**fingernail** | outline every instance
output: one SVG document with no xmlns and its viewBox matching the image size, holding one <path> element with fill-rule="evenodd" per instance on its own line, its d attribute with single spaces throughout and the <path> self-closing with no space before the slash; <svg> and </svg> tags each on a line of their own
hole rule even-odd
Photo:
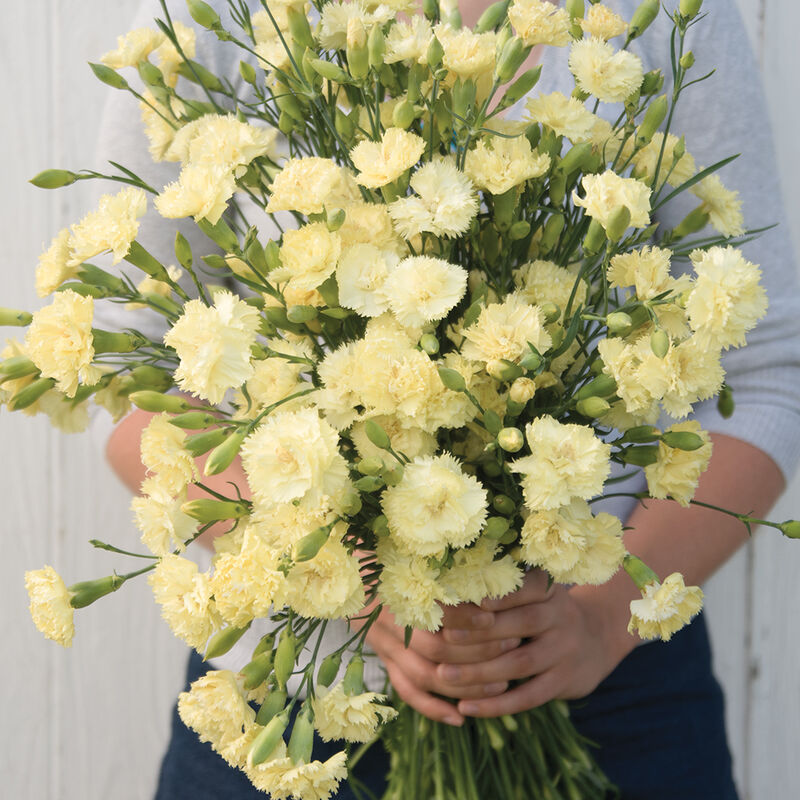
<svg viewBox="0 0 800 800">
<path fill-rule="evenodd" d="M 518 638 L 512 638 L 501 641 L 501 651 L 506 652 L 513 650 L 517 648 L 522 641 Z"/>
<path fill-rule="evenodd" d="M 470 637 L 470 632 L 466 630 L 456 629 L 451 630 L 446 630 L 446 636 L 450 641 L 455 643 L 467 641 Z"/>
<path fill-rule="evenodd" d="M 484 612 L 473 615 L 472 620 L 471 619 L 473 627 L 480 628 L 489 628 L 494 624 L 495 618 L 494 613 Z"/>
<path fill-rule="evenodd" d="M 463 718 L 454 715 L 452 716 L 448 716 L 443 719 L 443 723 L 453 726 L 458 727 L 462 726 L 464 722 Z"/>
<path fill-rule="evenodd" d="M 507 687 L 507 682 L 499 682 L 490 684 L 484 686 L 484 693 L 487 695 L 496 695 L 504 692 Z"/>
<path fill-rule="evenodd" d="M 468 715 L 473 715 L 478 713 L 479 708 L 476 704 L 467 702 L 459 702 L 459 708 L 463 714 Z"/>
<path fill-rule="evenodd" d="M 447 681 L 451 681 L 458 680 L 461 674 L 461 670 L 457 667 L 452 665 L 445 665 L 440 668 L 440 674 L 442 678 Z"/>
</svg>

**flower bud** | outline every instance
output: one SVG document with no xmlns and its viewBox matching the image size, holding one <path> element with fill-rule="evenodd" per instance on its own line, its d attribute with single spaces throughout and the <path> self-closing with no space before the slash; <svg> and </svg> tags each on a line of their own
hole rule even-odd
<svg viewBox="0 0 800 800">
<path fill-rule="evenodd" d="M 33 315 L 29 312 L 20 310 L 5 308 L 0 308 L 0 326 L 4 326 L 25 327 L 31 323 Z"/>
<path fill-rule="evenodd" d="M 605 229 L 608 240 L 615 243 L 621 239 L 630 224 L 631 218 L 630 209 L 626 206 L 622 205 L 613 210 L 608 218 Z"/>
<path fill-rule="evenodd" d="M 526 371 L 536 372 L 543 364 L 543 359 L 540 354 L 530 350 L 521 357 L 518 364 Z"/>
<path fill-rule="evenodd" d="M 590 256 L 595 255 L 600 252 L 606 240 L 606 236 L 605 231 L 599 221 L 593 218 L 590 223 L 587 233 L 583 241 L 583 249 L 586 254 Z"/>
<path fill-rule="evenodd" d="M 608 401 L 600 397 L 594 396 L 579 400 L 576 404 L 576 410 L 582 415 L 589 418 L 598 418 L 607 413 L 610 409 L 610 405 Z"/>
<path fill-rule="evenodd" d="M 364 692 L 364 658 L 360 655 L 355 655 L 350 661 L 346 669 L 342 683 L 342 687 L 345 695 L 352 696 L 360 694 Z"/>
<path fill-rule="evenodd" d="M 435 335 L 427 333 L 420 338 L 419 344 L 423 351 L 432 356 L 437 354 L 440 348 L 439 341 Z"/>
<path fill-rule="evenodd" d="M 531 47 L 525 45 L 521 38 L 514 36 L 504 45 L 499 57 L 496 62 L 495 73 L 497 80 L 501 83 L 505 83 L 511 80 L 527 57 L 531 50 Z"/>
<path fill-rule="evenodd" d="M 557 164 L 557 169 L 564 174 L 567 175 L 577 170 L 581 170 L 592 154 L 592 142 L 583 142 L 573 146 Z"/>
<path fill-rule="evenodd" d="M 676 238 L 681 238 L 700 231 L 705 228 L 709 221 L 709 215 L 702 205 L 692 210 L 673 230 L 673 236 Z"/>
<path fill-rule="evenodd" d="M 371 29 L 369 33 L 367 46 L 368 50 L 369 66 L 376 69 L 383 65 L 385 52 L 385 39 L 380 25 L 374 25 Z"/>
<path fill-rule="evenodd" d="M 357 17 L 352 17 L 347 21 L 346 40 L 346 53 L 348 69 L 351 75 L 358 80 L 362 80 L 368 76 L 370 67 L 367 43 L 367 31 L 362 21 Z"/>
<path fill-rule="evenodd" d="M 7 403 L 8 408 L 12 411 L 21 410 L 33 405 L 38 399 L 55 385 L 55 380 L 52 378 L 41 377 L 33 381 L 17 392 L 13 396 Z"/>
<path fill-rule="evenodd" d="M 660 9 L 660 0 L 643 0 L 637 8 L 631 18 L 628 31 L 627 41 L 629 42 L 633 39 L 639 37 L 652 23 L 656 18 Z"/>
<path fill-rule="evenodd" d="M 432 71 L 436 71 L 441 66 L 444 54 L 443 48 L 438 38 L 434 35 L 431 40 L 427 50 L 427 63 Z"/>
<path fill-rule="evenodd" d="M 601 374 L 583 386 L 575 393 L 574 397 L 576 401 L 587 399 L 591 397 L 603 397 L 611 395 L 616 391 L 617 387 L 615 379 L 611 376 L 602 372 Z"/>
<path fill-rule="evenodd" d="M 289 5 L 286 8 L 287 19 L 289 30 L 292 40 L 303 48 L 307 48 L 314 49 L 315 45 L 308 19 L 305 13 L 295 6 Z"/>
<path fill-rule="evenodd" d="M 488 374 L 497 380 L 503 382 L 510 382 L 524 374 L 524 368 L 519 365 L 505 359 L 493 359 L 487 363 L 486 369 Z"/>
<path fill-rule="evenodd" d="M 480 16 L 474 28 L 474 32 L 479 33 L 487 32 L 495 29 L 504 22 L 507 16 L 508 1 L 504 0 L 500 0 L 488 6 Z"/>
<path fill-rule="evenodd" d="M 0 383 L 7 380 L 14 380 L 38 373 L 39 369 L 34 362 L 25 356 L 11 357 L 0 363 Z"/>
<path fill-rule="evenodd" d="M 508 530 L 510 526 L 509 520 L 505 517 L 493 516 L 487 519 L 482 532 L 483 535 L 490 539 L 499 540 Z"/>
<path fill-rule="evenodd" d="M 581 19 L 584 17 L 585 7 L 584 0 L 566 0 L 565 8 L 571 19 Z"/>
<path fill-rule="evenodd" d="M 324 687 L 328 687 L 332 684 L 339 672 L 342 657 L 341 652 L 335 652 L 325 657 L 322 661 L 318 669 L 317 676 L 317 684 Z"/>
<path fill-rule="evenodd" d="M 267 761 L 283 737 L 284 732 L 288 726 L 289 718 L 288 712 L 284 710 L 272 717 L 263 729 L 254 740 L 247 757 L 247 763 L 250 768 Z"/>
<path fill-rule="evenodd" d="M 186 0 L 189 12 L 195 22 L 201 26 L 208 29 L 214 29 L 220 26 L 220 19 L 218 15 L 211 6 L 201 0 Z"/>
<path fill-rule="evenodd" d="M 687 70 L 691 69 L 695 62 L 695 58 L 692 51 L 689 51 L 680 57 L 679 63 L 682 69 Z"/>
<path fill-rule="evenodd" d="M 656 441 L 660 438 L 661 433 L 658 428 L 652 425 L 641 425 L 630 428 L 626 431 L 620 441 L 635 443 L 648 443 Z"/>
<path fill-rule="evenodd" d="M 492 503 L 493 508 L 501 514 L 509 516 L 516 512 L 516 506 L 513 500 L 505 494 L 499 494 L 494 496 Z"/>
<path fill-rule="evenodd" d="M 392 121 L 394 126 L 405 130 L 409 128 L 413 123 L 416 117 L 416 112 L 413 104 L 405 99 L 395 105 L 392 115 Z"/>
<path fill-rule="evenodd" d="M 649 96 L 654 94 L 662 89 L 664 84 L 664 78 L 663 73 L 659 70 L 653 70 L 646 73 L 645 74 L 640 90 L 641 96 Z"/>
<path fill-rule="evenodd" d="M 231 650 L 249 628 L 249 623 L 241 628 L 230 626 L 220 631 L 213 635 L 207 645 L 204 657 L 205 661 L 222 656 Z"/>
<path fill-rule="evenodd" d="M 295 562 L 303 562 L 308 561 L 314 558 L 329 539 L 333 524 L 318 527 L 318 528 L 299 539 L 294 550 L 294 558 Z"/>
<path fill-rule="evenodd" d="M 130 246 L 128 252 L 125 257 L 125 260 L 140 269 L 151 277 L 163 281 L 167 281 L 168 275 L 163 265 L 144 248 L 137 241 L 133 241 Z"/>
<path fill-rule="evenodd" d="M 794 539 L 800 539 L 800 520 L 789 520 L 779 524 L 779 529 L 784 536 Z"/>
<path fill-rule="evenodd" d="M 87 606 L 102 597 L 117 590 L 126 580 L 118 575 L 112 575 L 90 581 L 78 582 L 66 588 L 70 595 L 70 605 L 74 608 L 82 608 Z"/>
<path fill-rule="evenodd" d="M 92 329 L 93 343 L 95 354 L 112 353 L 131 353 L 143 344 L 143 340 L 137 335 L 124 333 L 110 332 L 94 328 Z"/>
<path fill-rule="evenodd" d="M 651 351 L 659 358 L 662 359 L 666 357 L 670 347 L 670 340 L 669 336 L 665 330 L 658 328 L 651 333 L 650 342 Z"/>
<path fill-rule="evenodd" d="M 391 469 L 385 469 L 382 474 L 383 480 L 387 486 L 397 486 L 401 481 L 404 474 L 404 469 L 403 465 L 398 463 L 394 465 Z"/>
<path fill-rule="evenodd" d="M 522 449 L 525 440 L 522 432 L 518 428 L 512 427 L 508 427 L 502 429 L 497 436 L 497 443 L 505 452 L 515 453 Z"/>
<path fill-rule="evenodd" d="M 523 72 L 508 88 L 505 93 L 501 103 L 502 107 L 511 105 L 529 93 L 537 83 L 540 77 L 542 69 L 541 65 Z"/>
<path fill-rule="evenodd" d="M 243 688 L 248 691 L 255 689 L 261 685 L 268 677 L 272 669 L 273 655 L 271 651 L 254 656 L 254 658 L 239 671 L 243 679 Z"/>
<path fill-rule="evenodd" d="M 669 447 L 685 451 L 693 451 L 702 447 L 705 443 L 701 436 L 696 433 L 688 431 L 667 431 L 661 435 L 660 440 Z"/>
<path fill-rule="evenodd" d="M 287 750 L 292 762 L 299 765 L 310 763 L 313 749 L 313 738 L 314 734 L 313 717 L 310 704 L 306 701 L 295 718 Z"/>
<path fill-rule="evenodd" d="M 621 455 L 625 464 L 644 467 L 656 463 L 658 459 L 658 445 L 642 445 L 637 447 L 629 447 L 622 451 Z"/>
<path fill-rule="evenodd" d="M 518 377 L 512 384 L 509 391 L 509 396 L 512 401 L 518 404 L 523 405 L 530 401 L 534 397 L 536 389 L 535 381 L 526 377 Z"/>
<path fill-rule="evenodd" d="M 610 333 L 619 335 L 629 332 L 633 324 L 631 317 L 627 313 L 617 311 L 607 315 L 606 320 L 606 324 Z"/>
<path fill-rule="evenodd" d="M 702 5 L 702 0 L 680 0 L 679 11 L 682 17 L 689 20 L 694 18 L 699 12 Z"/>
<path fill-rule="evenodd" d="M 128 82 L 113 69 L 102 64 L 89 62 L 89 65 L 95 75 L 100 81 L 109 86 L 116 89 L 123 90 L 129 88 Z"/>
<path fill-rule="evenodd" d="M 248 62 L 244 61 L 240 61 L 239 66 L 239 71 L 242 78 L 245 82 L 251 85 L 256 85 L 257 74 L 255 68 Z"/>
<path fill-rule="evenodd" d="M 491 409 L 487 409 L 482 415 L 482 421 L 487 431 L 493 435 L 499 434 L 503 427 L 502 421 L 497 413 Z"/>
<path fill-rule="evenodd" d="M 145 85 L 156 88 L 164 86 L 164 80 L 162 72 L 158 67 L 146 60 L 143 60 L 138 63 L 137 67 L 140 77 Z"/>
<path fill-rule="evenodd" d="M 341 513 L 346 516 L 353 516 L 359 513 L 362 507 L 362 501 L 358 492 L 348 491 L 344 495 L 340 502 Z"/>
<path fill-rule="evenodd" d="M 309 305 L 295 305 L 287 308 L 286 315 L 288 321 L 296 324 L 300 324 L 308 322 L 314 319 L 318 316 L 318 311 L 316 307 Z"/>
<path fill-rule="evenodd" d="M 439 376 L 446 388 L 450 389 L 451 391 L 462 392 L 466 390 L 466 383 L 464 378 L 459 372 L 454 369 L 440 366 L 438 369 Z M 368 437 L 369 432 L 367 431 Z"/>
<path fill-rule="evenodd" d="M 275 637 L 273 633 L 268 633 L 261 637 L 252 654 L 253 658 L 264 653 L 269 652 L 271 653 L 274 648 L 274 641 Z"/>
<path fill-rule="evenodd" d="M 290 627 L 287 625 L 282 632 L 276 650 L 274 664 L 274 670 L 276 679 L 280 688 L 285 689 L 288 680 L 294 668 L 296 652 L 296 643 L 294 635 Z"/>
<path fill-rule="evenodd" d="M 207 498 L 202 498 L 183 503 L 180 509 L 183 513 L 204 524 L 209 522 L 247 517 L 248 509 L 244 504 L 231 501 L 223 501 Z"/>
<path fill-rule="evenodd" d="M 179 414 L 187 411 L 191 408 L 189 402 L 177 395 L 169 395 L 150 390 L 141 390 L 132 393 L 128 396 L 132 403 L 142 410 L 155 413 L 164 412 Z"/>
<path fill-rule="evenodd" d="M 382 459 L 374 457 L 368 457 L 360 460 L 356 465 L 357 470 L 363 475 L 377 475 L 383 470 L 384 466 Z"/>
<path fill-rule="evenodd" d="M 388 521 L 385 515 L 379 515 L 373 519 L 370 525 L 371 529 L 376 536 L 384 536 L 389 535 Z"/>
<path fill-rule="evenodd" d="M 382 477 L 377 475 L 368 475 L 354 481 L 353 485 L 361 492 L 365 492 L 369 493 L 377 491 L 381 489 L 386 485 Z"/>
<path fill-rule="evenodd" d="M 205 429 L 217 422 L 217 418 L 211 414 L 201 411 L 190 411 L 171 418 L 170 423 L 182 429 L 197 429 L 195 430 Z"/>
<path fill-rule="evenodd" d="M 548 189 L 549 196 L 552 206 L 556 207 L 560 206 L 564 199 L 566 192 L 566 174 L 558 168 L 551 176 Z"/>
<path fill-rule="evenodd" d="M 389 449 L 391 446 L 391 441 L 388 435 L 382 427 L 372 419 L 366 421 L 365 426 L 365 432 L 370 442 L 377 447 L 381 449 Z"/>
<path fill-rule="evenodd" d="M 735 407 L 732 389 L 726 384 L 724 384 L 719 394 L 717 402 L 717 407 L 719 412 L 723 418 L 729 418 L 733 415 Z"/>
<path fill-rule="evenodd" d="M 648 585 L 654 583 L 660 583 L 658 575 L 642 561 L 629 553 L 623 558 L 623 566 L 625 570 L 633 580 L 639 590 L 642 591 Z"/>
<path fill-rule="evenodd" d="M 530 222 L 526 220 L 519 220 L 511 225 L 508 232 L 508 236 L 511 241 L 518 241 L 523 239 L 529 235 L 531 228 Z"/>
<path fill-rule="evenodd" d="M 172 378 L 169 372 L 163 369 L 149 365 L 141 365 L 131 370 L 130 375 L 137 386 L 146 386 L 156 391 L 160 390 L 164 391 L 172 386 Z"/>
<path fill-rule="evenodd" d="M 277 715 L 285 708 L 288 697 L 286 691 L 273 687 L 269 692 L 260 707 L 255 720 L 257 724 L 265 726 Z"/>
<path fill-rule="evenodd" d="M 80 177 L 75 173 L 67 170 L 57 169 L 49 169 L 41 172 L 29 180 L 30 183 L 39 188 L 51 189 L 64 187 L 75 182 Z"/>
<path fill-rule="evenodd" d="M 210 454 L 204 465 L 204 474 L 207 476 L 219 474 L 229 467 L 237 455 L 241 447 L 242 443 L 248 434 L 249 430 L 246 426 L 240 428 L 230 435 L 213 449 Z"/>
<path fill-rule="evenodd" d="M 653 136 L 665 118 L 668 110 L 668 101 L 666 95 L 661 95 L 651 102 L 648 107 L 642 122 L 637 129 L 637 142 L 644 144 L 650 142 Z"/>
<path fill-rule="evenodd" d="M 492 460 L 486 462 L 481 465 L 484 473 L 489 477 L 497 477 L 503 472 L 502 467 L 496 460 Z"/>
</svg>

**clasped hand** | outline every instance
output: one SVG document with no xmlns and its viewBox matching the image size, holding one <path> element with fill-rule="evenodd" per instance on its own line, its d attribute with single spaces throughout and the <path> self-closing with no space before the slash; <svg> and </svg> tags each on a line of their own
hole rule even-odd
<svg viewBox="0 0 800 800">
<path fill-rule="evenodd" d="M 604 642 L 604 621 L 592 600 L 591 593 L 558 585 L 547 586 L 547 575 L 538 569 L 527 573 L 522 588 L 500 599 L 484 601 L 480 606 L 468 603 L 444 608 L 443 628 L 434 633 L 416 630 L 406 648 L 403 628 L 395 624 L 391 613 L 383 611 L 366 638 L 387 669 L 390 680 L 400 698 L 427 717 L 453 725 L 463 724 L 465 716 L 492 717 L 520 712 L 557 698 L 572 699 L 587 696 L 618 663 Z"/>
</svg>

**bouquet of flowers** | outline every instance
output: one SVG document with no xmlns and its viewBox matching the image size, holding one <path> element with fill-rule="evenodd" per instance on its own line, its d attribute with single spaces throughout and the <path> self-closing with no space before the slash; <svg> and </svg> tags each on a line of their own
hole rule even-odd
<svg viewBox="0 0 800 800">
<path fill-rule="evenodd" d="M 180 717 L 223 757 L 274 798 L 327 799 L 346 775 L 348 756 L 383 733 L 393 758 L 386 798 L 602 798 L 609 787 L 560 703 L 455 729 L 428 720 L 363 684 L 366 633 L 385 607 L 407 631 L 439 629 L 445 606 L 501 597 L 519 588 L 528 568 L 544 569 L 558 584 L 601 584 L 624 568 L 642 593 L 631 605 L 630 632 L 666 640 L 700 611 L 703 593 L 676 574 L 661 577 L 625 550 L 622 521 L 591 506 L 643 468 L 649 496 L 688 505 L 712 451 L 709 436 L 687 417 L 695 402 L 717 396 L 723 414 L 734 409 L 719 355 L 741 344 L 768 306 L 757 268 L 732 245 L 749 239 L 736 197 L 715 174 L 730 158 L 700 169 L 671 123 L 676 102 L 695 78 L 683 38 L 701 18 L 701 0 L 683 0 L 672 13 L 672 91 L 627 48 L 661 12 L 659 0 L 645 0 L 627 22 L 599 3 L 568 0 L 564 10 L 542 0 L 498 1 L 468 30 L 453 3 L 425 0 L 419 15 L 412 0 L 265 0 L 255 12 L 245 0 L 228 0 L 230 25 L 202 0 L 186 0 L 196 24 L 240 52 L 245 94 L 195 60 L 195 30 L 173 21 L 164 0 L 156 28 L 130 31 L 93 69 L 100 81 L 138 97 L 152 156 L 182 165 L 176 182 L 155 188 L 119 164 L 112 175 L 52 169 L 32 181 L 50 189 L 95 177 L 123 183 L 82 220 L 57 235 L 38 263 L 37 290 L 53 302 L 33 314 L 2 308 L 0 323 L 28 327 L 23 341 L 9 341 L 0 364 L 0 400 L 11 410 L 48 413 L 60 427 L 76 427 L 92 401 L 119 419 L 134 405 L 155 414 L 141 437 L 141 458 L 149 473 L 132 505 L 147 554 L 94 540 L 93 545 L 148 562 L 142 569 L 67 586 L 51 566 L 26 574 L 34 621 L 47 637 L 70 646 L 74 612 L 144 573 L 175 635 L 210 659 L 229 651 L 257 619 L 272 621 L 242 671 L 211 670 L 179 698 Z M 160 262 L 136 236 L 149 202 L 164 219 L 192 217 L 207 239 L 202 253 L 177 233 L 174 265 Z M 532 94 L 542 67 L 521 70 L 536 45 L 568 47 L 573 96 Z M 163 338 L 93 327 L 95 303 L 106 301 L 146 310 L 161 319 Z M 658 230 L 651 215 L 687 190 L 697 196 L 697 207 L 673 230 Z M 227 521 L 208 572 L 183 554 L 202 532 Z M 238 458 L 247 481 L 221 492 L 204 484 L 205 476 L 224 474 Z M 342 752 L 322 763 L 312 756 L 314 735 L 343 742 Z M 332 644 L 324 634 L 331 620 L 348 620 L 350 633 Z M 527 97 L 523 120 L 504 119 L 503 112 Z M 614 122 L 596 114 L 599 104 L 622 104 Z M 672 276 L 671 263 L 690 261 L 694 273 Z M 110 251 L 115 271 L 88 261 Z M 797 537 L 799 523 L 766 523 Z M 137 90 L 119 71 L 124 67 L 138 70 Z M 710 223 L 719 235 L 692 238 Z M 275 239 L 258 233 L 270 217 Z M 286 686 L 293 675 L 301 688 L 289 697 Z M 663 411 L 676 422 L 657 428 Z M 204 496 L 187 500 L 190 484 Z"/>
</svg>

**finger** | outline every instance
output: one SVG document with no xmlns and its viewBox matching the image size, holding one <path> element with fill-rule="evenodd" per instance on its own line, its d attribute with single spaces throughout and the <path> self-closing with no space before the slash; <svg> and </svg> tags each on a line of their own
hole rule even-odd
<svg viewBox="0 0 800 800">
<path fill-rule="evenodd" d="M 454 704 L 436 697 L 418 688 L 392 660 L 384 662 L 393 687 L 401 699 L 420 713 L 429 718 L 449 725 L 460 726 L 465 722 L 464 718 L 458 711 Z"/>
<path fill-rule="evenodd" d="M 551 584 L 548 589 L 549 577 L 547 573 L 538 569 L 533 569 L 527 573 L 522 586 L 517 590 L 497 599 L 485 599 L 480 606 L 484 611 L 495 612 L 536 602 L 542 602 L 549 599 L 556 586 Z"/>
<path fill-rule="evenodd" d="M 443 613 L 442 628 L 450 628 L 480 630 L 486 630 L 491 628 L 495 621 L 493 614 L 472 603 L 463 603 L 453 606 L 444 606 Z"/>
<path fill-rule="evenodd" d="M 464 645 L 447 641 L 442 632 L 432 633 L 421 631 L 415 631 L 409 643 L 409 648 L 431 661 L 437 663 L 452 663 L 456 664 L 476 662 L 494 658 L 517 647 L 521 640 L 519 636 L 510 636 L 504 639 L 494 639 L 485 642 L 471 643 Z"/>
<path fill-rule="evenodd" d="M 495 613 L 495 624 L 490 630 L 444 629 L 440 634 L 447 643 L 467 646 L 501 640 L 539 636 L 554 626 L 557 610 L 553 603 L 532 603 Z M 449 660 L 444 658 L 437 660 L 444 661 Z"/>
<path fill-rule="evenodd" d="M 482 700 L 463 700 L 458 703 L 458 709 L 464 716 L 481 717 L 495 717 L 507 714 L 513 714 L 536 707 L 559 697 L 560 693 L 561 680 L 557 670 L 549 670 L 500 695 Z"/>
</svg>

